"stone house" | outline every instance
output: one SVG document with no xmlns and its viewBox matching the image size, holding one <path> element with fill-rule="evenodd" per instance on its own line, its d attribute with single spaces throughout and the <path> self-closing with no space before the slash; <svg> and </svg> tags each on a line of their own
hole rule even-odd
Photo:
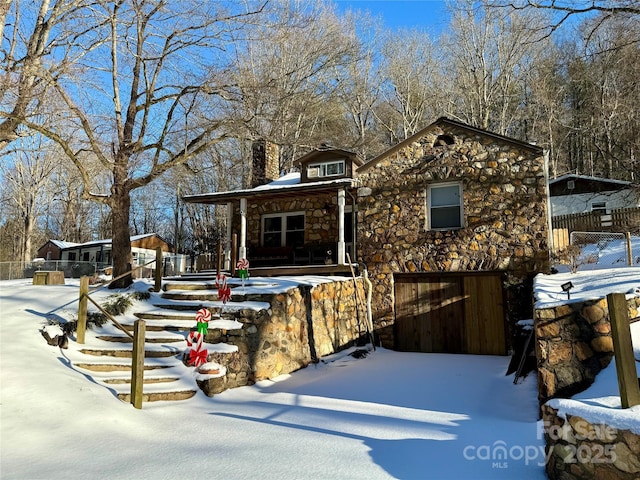
<svg viewBox="0 0 640 480">
<path fill-rule="evenodd" d="M 373 284 L 372 309 L 377 334 L 385 346 L 405 350 L 444 352 L 507 354 L 509 321 L 532 317 L 531 286 L 533 275 L 549 269 L 547 189 L 545 157 L 540 147 L 482 130 L 442 117 L 419 132 L 368 162 L 346 150 L 318 149 L 297 160 L 298 172 L 279 177 L 277 169 L 277 149 L 264 142 L 254 145 L 254 181 L 252 188 L 229 192 L 219 192 L 185 197 L 186 202 L 228 205 L 228 237 L 235 233 L 239 236 L 238 256 L 249 258 L 252 268 L 263 265 L 299 266 L 331 264 L 332 271 L 348 272 L 347 258 L 367 269 Z"/>
<path fill-rule="evenodd" d="M 356 184 L 355 170 L 363 164 L 363 160 L 353 152 L 337 149 L 317 149 L 296 160 L 295 165 L 299 171 L 279 176 L 278 147 L 265 141 L 258 141 L 253 144 L 253 162 L 251 188 L 224 192 L 209 193 L 184 197 L 186 202 L 225 205 L 227 209 L 227 253 L 231 248 L 230 240 L 234 233 L 238 239 L 238 258 L 247 258 L 252 268 L 259 267 L 318 265 L 335 264 L 345 267 L 348 252 L 355 259 L 354 250 L 355 227 L 354 220 Z"/>
</svg>

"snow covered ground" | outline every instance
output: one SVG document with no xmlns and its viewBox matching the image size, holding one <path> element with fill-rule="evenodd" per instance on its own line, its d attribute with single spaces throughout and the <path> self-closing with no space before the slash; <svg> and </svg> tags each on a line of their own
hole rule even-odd
<svg viewBox="0 0 640 480">
<path fill-rule="evenodd" d="M 46 345 L 39 331 L 46 322 L 46 313 L 78 296 L 78 284 L 70 279 L 65 286 L 32 286 L 29 280 L 0 282 L 0 459 L 1 479 L 167 479 L 171 478 L 262 479 L 544 479 L 544 445 L 539 430 L 535 375 L 514 386 L 512 376 L 505 376 L 509 357 L 403 353 L 380 349 L 359 360 L 343 353 L 290 375 L 251 386 L 230 390 L 210 399 L 200 392 L 188 401 L 145 403 L 141 411 L 115 398 L 112 392 L 72 368 L 63 350 Z M 612 384 L 609 366 L 597 387 L 597 396 L 616 395 L 615 368 Z M 560 276 L 549 276 L 537 284 L 553 298 Z M 629 290 L 640 281 L 640 269 L 633 269 L 629 282 L 615 287 Z M 497 462 L 491 455 L 498 447 L 507 447 L 510 456 Z M 575 293 L 589 290 L 579 282 Z"/>
</svg>

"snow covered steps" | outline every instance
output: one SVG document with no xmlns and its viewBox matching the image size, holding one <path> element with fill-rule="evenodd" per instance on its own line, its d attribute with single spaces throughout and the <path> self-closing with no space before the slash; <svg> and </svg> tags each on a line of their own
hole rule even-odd
<svg viewBox="0 0 640 480">
<path fill-rule="evenodd" d="M 157 401 L 184 400 L 196 395 L 199 383 L 208 379 L 225 377 L 227 373 L 224 358 L 239 351 L 237 346 L 225 343 L 203 343 L 202 348 L 207 350 L 209 358 L 215 358 L 218 363 L 208 362 L 198 368 L 186 364 L 190 348 L 186 341 L 189 333 L 195 330 L 197 325 L 196 314 L 201 308 L 208 308 L 212 313 L 208 326 L 208 331 L 217 330 L 223 332 L 242 329 L 244 324 L 232 318 L 221 318 L 228 315 L 221 312 L 222 302 L 217 301 L 217 289 L 212 282 L 201 282 L 197 284 L 180 283 L 173 287 L 169 285 L 161 295 L 150 302 L 147 309 L 140 308 L 132 314 L 117 320 L 125 330 L 132 333 L 136 319 L 143 319 L 145 323 L 145 351 L 143 383 L 143 402 Z M 132 338 L 110 323 L 88 332 L 85 345 L 77 345 L 69 352 L 72 364 L 96 382 L 103 385 L 122 401 L 130 402 L 131 384 Z"/>
</svg>

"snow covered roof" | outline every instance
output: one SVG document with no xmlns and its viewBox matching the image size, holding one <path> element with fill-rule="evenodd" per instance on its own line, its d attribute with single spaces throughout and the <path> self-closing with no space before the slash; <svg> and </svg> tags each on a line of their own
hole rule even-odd
<svg viewBox="0 0 640 480">
<path fill-rule="evenodd" d="M 66 246 L 60 248 L 66 249 L 81 248 L 93 246 L 104 245 L 112 245 L 112 239 L 102 239 L 83 243 L 81 244 L 76 243 L 60 242 L 69 244 Z M 131 242 L 137 241 L 147 237 L 158 236 L 156 233 L 150 233 L 148 234 L 143 234 L 131 236 L 130 239 Z"/>
<path fill-rule="evenodd" d="M 287 195 L 306 194 L 312 192 L 317 193 L 321 191 L 334 191 L 340 188 L 351 187 L 355 186 L 355 179 L 349 178 L 340 178 L 340 179 L 300 183 L 301 176 L 299 172 L 294 172 L 285 175 L 276 180 L 264 185 L 249 189 L 244 189 L 222 192 L 218 192 L 183 196 L 183 200 L 190 203 L 222 203 L 236 199 L 257 196 L 272 196 Z"/>
<path fill-rule="evenodd" d="M 596 182 L 615 184 L 623 186 L 628 186 L 632 184 L 632 182 L 620 180 L 598 177 L 576 174 L 565 174 L 558 177 L 549 180 L 549 184 L 553 184 L 564 181 L 573 180 L 584 180 Z"/>
<path fill-rule="evenodd" d="M 48 241 L 61 249 L 68 248 L 79 245 L 78 243 L 64 241 L 52 239 Z"/>
</svg>

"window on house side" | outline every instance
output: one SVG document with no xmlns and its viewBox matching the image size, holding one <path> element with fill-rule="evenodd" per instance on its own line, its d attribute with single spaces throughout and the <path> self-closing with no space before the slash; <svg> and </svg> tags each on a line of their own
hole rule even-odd
<svg viewBox="0 0 640 480">
<path fill-rule="evenodd" d="M 592 212 L 596 212 L 601 214 L 605 214 L 607 213 L 606 202 L 593 202 L 591 205 L 591 210 Z"/>
<path fill-rule="evenodd" d="M 287 246 L 291 247 L 302 246 L 304 243 L 304 236 L 305 216 L 303 212 L 290 212 L 288 213 L 269 214 L 262 217 L 262 245 L 265 247 L 276 247 Z"/>
<path fill-rule="evenodd" d="M 308 166 L 307 175 L 309 178 L 320 177 L 326 177 L 344 175 L 345 171 L 345 160 L 340 160 L 336 161 L 321 163 L 311 164 Z"/>
<path fill-rule="evenodd" d="M 429 185 L 427 192 L 427 218 L 428 222 L 427 227 L 430 230 L 449 230 L 462 228 L 463 224 L 462 193 L 462 186 L 458 183 L 445 184 Z"/>
</svg>

